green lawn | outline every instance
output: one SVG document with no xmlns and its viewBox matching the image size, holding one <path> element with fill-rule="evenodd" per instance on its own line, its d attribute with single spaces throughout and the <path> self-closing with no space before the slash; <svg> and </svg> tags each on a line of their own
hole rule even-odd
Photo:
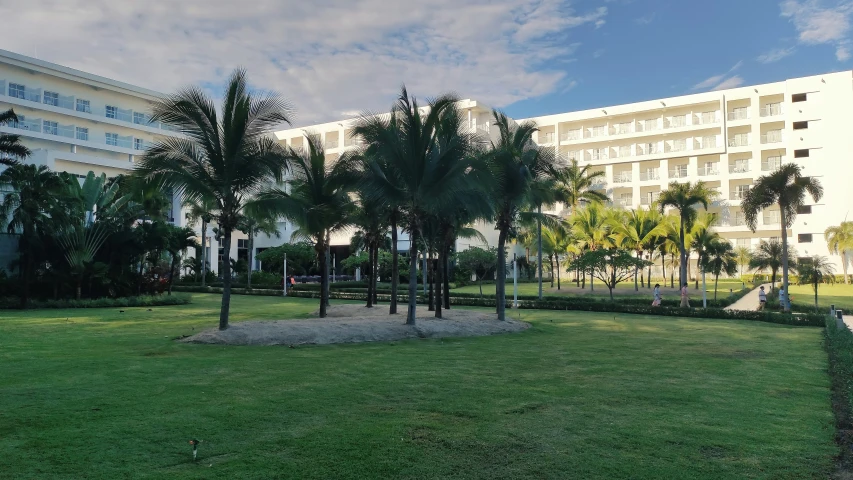
<svg viewBox="0 0 853 480">
<path fill-rule="evenodd" d="M 818 294 L 818 302 L 822 310 L 828 311 L 831 305 L 835 303 L 836 307 L 853 313 L 853 285 L 840 284 L 823 285 L 819 285 Z M 794 302 L 798 304 L 814 306 L 814 291 L 810 285 L 798 285 L 790 284 L 790 291 Z"/>
<path fill-rule="evenodd" d="M 596 280 L 594 286 L 595 290 L 590 292 L 588 282 L 585 290 L 578 292 L 575 283 L 569 282 L 564 279 L 561 283 L 562 290 L 556 290 L 556 285 L 552 288 L 549 281 L 543 282 L 543 295 L 566 295 L 570 296 L 579 295 L 609 298 L 608 288 L 601 282 Z M 738 279 L 721 279 L 718 285 L 718 299 L 728 294 L 729 289 L 739 290 L 743 287 Z M 538 295 L 538 283 L 519 283 L 518 288 L 519 295 Z M 631 281 L 617 284 L 614 294 L 634 294 L 634 284 L 632 279 Z M 452 292 L 467 293 L 479 293 L 481 288 L 476 284 L 452 289 Z M 494 295 L 496 290 L 493 282 L 482 286 L 484 295 Z M 714 286 L 713 277 L 706 279 L 706 286 L 711 298 L 713 298 Z M 639 287 L 639 294 L 648 296 L 651 300 L 651 289 L 644 287 Z M 690 281 L 689 290 L 691 296 L 700 294 L 694 289 L 695 283 Z M 507 280 L 507 291 L 510 296 L 513 292 L 513 285 L 512 280 Z M 668 283 L 660 285 L 664 288 L 666 294 L 671 294 Z M 751 284 L 746 286 L 751 289 Z M 699 286 L 701 290 L 701 279 Z"/>
<path fill-rule="evenodd" d="M 208 479 L 331 478 L 467 478 L 699 479 L 744 478 L 789 479 L 825 478 L 832 470 L 836 448 L 821 330 L 750 322 L 695 320 L 579 312 L 521 311 L 534 326 L 525 333 L 493 337 L 317 347 L 230 347 L 179 344 L 172 338 L 216 325 L 218 297 L 197 294 L 193 305 L 132 309 L 1 312 L 0 340 L 0 477 L 22 479 L 204 478 Z M 235 295 L 232 302 L 233 320 L 303 316 L 316 309 L 316 301 Z M 192 463 L 189 438 L 202 439 L 199 462 Z"/>
</svg>

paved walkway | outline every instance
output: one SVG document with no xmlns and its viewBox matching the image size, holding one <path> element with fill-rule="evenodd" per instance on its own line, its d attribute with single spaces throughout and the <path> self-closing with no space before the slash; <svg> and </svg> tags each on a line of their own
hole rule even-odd
<svg viewBox="0 0 853 480">
<path fill-rule="evenodd" d="M 725 310 L 745 310 L 754 311 L 758 309 L 759 305 L 758 291 L 761 286 L 764 286 L 766 292 L 770 293 L 770 283 L 760 285 L 760 286 L 751 291 L 731 305 L 725 308 Z M 852 317 L 851 321 L 853 321 Z"/>
</svg>

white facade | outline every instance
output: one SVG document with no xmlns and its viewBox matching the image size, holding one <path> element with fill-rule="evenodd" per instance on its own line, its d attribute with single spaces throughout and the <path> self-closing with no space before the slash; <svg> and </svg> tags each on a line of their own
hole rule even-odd
<svg viewBox="0 0 853 480">
<path fill-rule="evenodd" d="M 853 136 L 847 130 L 853 122 L 853 70 L 774 83 L 518 120 L 533 120 L 540 128 L 534 139 L 540 146 L 553 147 L 561 162 L 574 158 L 580 163 L 605 172 L 607 181 L 601 187 L 615 204 L 630 208 L 649 205 L 673 181 L 704 181 L 720 193 L 710 209 L 720 216 L 719 233 L 739 246 L 756 247 L 760 240 L 781 235 L 778 211 L 773 209 L 763 212 L 754 233 L 744 225 L 740 197 L 762 175 L 768 174 L 781 163 L 794 162 L 802 166 L 805 175 L 818 178 L 826 191 L 819 203 L 808 199 L 809 207 L 799 215 L 788 232 L 790 244 L 796 248 L 800 256 L 825 255 L 840 264 L 840 257 L 829 255 L 823 233 L 826 228 L 844 221 L 853 202 L 853 189 L 848 184 L 853 176 L 853 166 L 846 161 L 853 150 Z M 301 146 L 304 131 L 322 134 L 330 160 L 356 141 L 347 134 L 352 121 L 343 121 L 275 132 L 278 140 L 295 147 Z M 462 107 L 468 114 L 471 127 L 489 131 L 490 109 L 470 100 L 463 100 Z M 482 225 L 491 245 L 498 239 L 489 226 Z"/>
</svg>

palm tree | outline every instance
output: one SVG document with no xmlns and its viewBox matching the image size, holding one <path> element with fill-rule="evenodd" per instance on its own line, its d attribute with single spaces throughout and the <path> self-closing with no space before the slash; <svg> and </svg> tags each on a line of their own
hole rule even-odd
<svg viewBox="0 0 853 480">
<path fill-rule="evenodd" d="M 29 149 L 20 143 L 20 136 L 12 134 L 0 134 L 0 165 L 11 166 L 19 163 L 21 159 L 28 157 L 31 153 Z M 0 112 L 0 125 L 6 125 L 11 123 L 15 123 L 19 120 L 13 110 L 10 109 L 4 112 Z"/>
<path fill-rule="evenodd" d="M 184 202 L 183 206 L 187 209 L 186 218 L 190 227 L 194 227 L 197 222 L 201 221 L 201 233 L 202 237 L 201 246 L 201 265 L 200 269 L 201 277 L 201 285 L 203 288 L 206 284 L 206 271 L 209 261 L 207 258 L 207 228 L 212 221 L 216 213 L 216 203 L 214 199 L 198 198 L 190 201 Z"/>
<path fill-rule="evenodd" d="M 823 196 L 823 189 L 819 181 L 815 178 L 802 176 L 802 171 L 799 165 L 792 163 L 786 163 L 768 175 L 762 176 L 757 179 L 754 186 L 748 191 L 742 200 L 742 208 L 746 222 L 750 229 L 755 232 L 759 212 L 774 205 L 779 207 L 780 215 L 782 247 L 783 252 L 782 261 L 782 286 L 788 293 L 788 255 L 784 253 L 788 251 L 787 234 L 787 229 L 792 226 L 798 209 L 804 205 L 806 192 L 810 195 L 816 203 Z M 790 310 L 790 301 L 781 307 L 786 310 Z"/>
<path fill-rule="evenodd" d="M 614 237 L 621 246 L 634 250 L 638 259 L 643 257 L 644 250 L 650 246 L 655 239 L 665 235 L 665 225 L 661 223 L 661 216 L 657 211 L 640 208 L 628 211 L 622 218 L 615 217 L 611 219 L 610 224 Z M 635 269 L 634 277 L 635 283 L 635 291 L 639 291 L 638 278 L 638 269 Z"/>
<path fill-rule="evenodd" d="M 291 174 L 284 186 L 263 192 L 247 206 L 247 210 L 256 215 L 280 216 L 289 219 L 297 228 L 290 237 L 309 239 L 314 245 L 316 255 L 323 272 L 321 276 L 321 298 L 319 314 L 322 319 L 326 316 L 329 297 L 330 256 L 329 252 L 331 235 L 350 226 L 355 211 L 350 193 L 356 186 L 360 176 L 353 156 L 345 154 L 333 163 L 326 161 L 321 136 L 309 133 L 304 137 L 307 148 L 289 151 L 288 157 L 291 168 Z"/>
<path fill-rule="evenodd" d="M 353 130 L 353 135 L 363 139 L 368 153 L 365 157 L 369 173 L 364 178 L 370 184 L 369 192 L 393 208 L 399 208 L 410 240 L 409 300 L 406 324 L 414 325 L 416 318 L 416 299 L 418 242 L 426 217 L 447 205 L 458 205 L 456 192 L 467 189 L 472 179 L 472 148 L 478 143 L 475 136 L 464 124 L 456 103 L 458 99 L 452 95 L 442 95 L 430 101 L 427 109 L 420 108 L 416 99 L 409 96 L 404 86 L 389 116 L 364 115 Z"/>
<path fill-rule="evenodd" d="M 170 271 L 168 287 L 168 294 L 171 295 L 174 281 L 180 261 L 181 252 L 193 247 L 197 247 L 199 243 L 195 240 L 196 235 L 192 228 L 186 227 L 182 227 L 170 226 L 168 232 L 166 244 L 166 250 L 169 254 L 171 258 L 170 267 Z"/>
<path fill-rule="evenodd" d="M 785 253 L 780 242 L 776 239 L 772 239 L 768 242 L 762 240 L 753 254 L 749 263 L 749 267 L 754 270 L 771 270 L 771 285 L 775 285 L 777 273 L 782 266 Z M 787 253 L 789 266 L 794 263 L 791 257 L 796 255 L 796 251 L 791 247 Z"/>
<path fill-rule="evenodd" d="M 356 195 L 359 201 L 358 206 L 352 217 L 353 224 L 359 229 L 352 238 L 351 244 L 357 252 L 363 247 L 368 255 L 368 272 L 367 307 L 372 309 L 376 297 L 378 268 L 378 257 L 380 248 L 384 247 L 388 237 L 388 224 L 384 223 L 388 216 L 383 204 L 370 195 L 364 189 L 367 185 L 363 182 L 356 191 Z M 396 271 L 392 269 L 392 277 L 396 276 Z"/>
<path fill-rule="evenodd" d="M 248 254 L 247 289 L 251 291 L 251 287 L 254 255 L 254 240 L 257 235 L 264 234 L 278 238 L 281 236 L 275 218 L 256 212 L 247 209 L 240 217 L 236 228 L 248 236 Z"/>
<path fill-rule="evenodd" d="M 567 166 L 554 169 L 553 177 L 557 185 L 556 190 L 556 199 L 569 207 L 571 213 L 575 212 L 582 203 L 606 203 L 608 199 L 607 195 L 597 190 L 595 186 L 599 184 L 598 180 L 603 180 L 607 177 L 605 171 L 591 171 L 589 165 L 580 167 L 577 160 L 573 159 Z"/>
<path fill-rule="evenodd" d="M 827 283 L 831 284 L 835 283 L 835 270 L 834 265 L 825 257 L 816 255 L 799 263 L 798 268 L 798 285 L 811 285 L 814 291 L 815 297 L 815 311 L 817 312 L 819 308 L 818 303 L 818 287 L 820 283 Z"/>
<path fill-rule="evenodd" d="M 705 261 L 705 257 L 706 251 L 712 244 L 720 239 L 719 234 L 711 229 L 716 222 L 716 214 L 706 212 L 698 216 L 696 221 L 692 224 L 688 238 L 688 244 L 691 250 L 695 250 L 697 254 L 697 260 L 696 265 L 697 273 L 695 277 L 695 289 L 698 289 L 699 276 L 703 272 L 702 267 Z"/>
<path fill-rule="evenodd" d="M 498 244 L 498 269 L 496 277 L 496 293 L 497 311 L 499 320 L 505 320 L 506 244 L 507 240 L 516 235 L 519 221 L 524 216 L 535 217 L 527 212 L 527 207 L 535 205 L 536 198 L 531 194 L 540 190 L 536 183 L 548 181 L 553 166 L 553 149 L 539 148 L 532 140 L 532 135 L 537 129 L 535 123 L 527 122 L 517 126 L 503 112 L 493 111 L 494 125 L 498 128 L 499 136 L 497 143 L 493 142 L 487 156 L 492 177 L 495 183 L 489 190 L 493 201 L 497 229 L 499 233 Z"/>
<path fill-rule="evenodd" d="M 596 203 L 592 203 L 574 212 L 571 218 L 572 230 L 580 245 L 583 249 L 592 250 L 596 250 L 599 248 L 607 248 L 613 245 L 614 240 L 611 234 L 611 227 L 614 222 L 610 219 L 613 214 L 603 206 Z M 592 274 L 590 274 L 590 290 L 594 292 L 594 283 Z"/>
<path fill-rule="evenodd" d="M 845 284 L 849 284 L 847 265 L 847 251 L 853 249 L 853 221 L 843 221 L 840 225 L 827 228 L 824 233 L 830 253 L 835 254 L 840 254 L 842 258 L 842 266 Z"/>
<path fill-rule="evenodd" d="M 736 260 L 739 266 L 739 277 L 742 277 L 745 267 L 748 266 L 752 258 L 752 252 L 748 247 L 740 246 L 735 249 Z"/>
<path fill-rule="evenodd" d="M 261 192 L 272 182 L 281 182 L 288 162 L 283 147 L 267 133 L 272 129 L 290 121 L 291 108 L 280 96 L 271 93 L 256 95 L 249 91 L 245 71 L 237 70 L 230 76 L 219 114 L 211 99 L 198 87 L 188 87 L 154 104 L 152 119 L 174 127 L 182 135 L 178 137 L 167 137 L 150 148 L 144 153 L 135 173 L 142 178 L 161 180 L 167 188 L 172 188 L 182 196 L 183 201 L 211 200 L 215 202 L 215 219 L 222 236 L 222 245 L 226 253 L 230 252 L 232 236 L 248 198 Z M 231 294 L 231 262 L 223 261 L 223 290 L 219 324 L 221 330 L 227 329 Z"/>
<path fill-rule="evenodd" d="M 717 301 L 717 294 L 718 280 L 721 273 L 728 275 L 734 275 L 737 271 L 737 256 L 730 242 L 717 236 L 705 247 L 702 258 L 703 262 L 702 269 L 713 274 L 715 278 L 714 287 L 714 300 Z"/>
<path fill-rule="evenodd" d="M 6 223 L 5 230 L 9 235 L 19 235 L 18 247 L 20 254 L 19 268 L 21 276 L 21 307 L 26 308 L 29 297 L 29 289 L 38 253 L 42 250 L 43 240 L 54 233 L 64 222 L 67 210 L 59 201 L 62 195 L 67 192 L 67 185 L 62 178 L 45 166 L 15 164 L 0 173 L 0 185 L 6 186 L 11 190 L 0 197 L 0 218 Z"/>
<path fill-rule="evenodd" d="M 687 281 L 687 254 L 686 231 L 693 223 L 697 216 L 696 205 L 701 204 L 707 210 L 709 203 L 716 197 L 716 192 L 706 187 L 704 183 L 700 181 L 695 184 L 689 182 L 685 183 L 671 182 L 667 190 L 662 191 L 658 200 L 659 208 L 662 214 L 667 207 L 673 207 L 679 214 L 679 239 L 678 243 L 680 266 L 679 286 L 685 285 Z"/>
</svg>

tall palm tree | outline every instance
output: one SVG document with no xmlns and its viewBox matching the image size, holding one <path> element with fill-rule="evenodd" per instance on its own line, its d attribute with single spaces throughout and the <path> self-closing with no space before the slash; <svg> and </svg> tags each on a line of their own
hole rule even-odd
<svg viewBox="0 0 853 480">
<path fill-rule="evenodd" d="M 7 234 L 19 236 L 18 248 L 20 253 L 21 292 L 21 307 L 26 308 L 29 297 L 29 289 L 37 256 L 43 245 L 42 240 L 53 234 L 62 224 L 66 209 L 59 203 L 60 197 L 68 191 L 67 183 L 58 175 L 45 166 L 15 164 L 0 173 L 0 184 L 8 187 L 11 191 L 5 193 L 0 200 L 0 218 L 4 223 Z"/>
<path fill-rule="evenodd" d="M 182 252 L 190 248 L 198 246 L 198 242 L 195 240 L 196 235 L 192 228 L 185 227 L 169 226 L 166 244 L 166 249 L 171 258 L 170 265 L 170 271 L 168 287 L 168 294 L 171 295 L 175 276 L 178 274 L 178 268 L 180 264 L 180 257 Z"/>
<path fill-rule="evenodd" d="M 355 208 L 350 194 L 356 186 L 361 176 L 354 156 L 346 153 L 334 162 L 327 162 L 320 135 L 308 133 L 305 137 L 306 149 L 290 150 L 288 157 L 291 168 L 291 173 L 284 186 L 263 192 L 249 204 L 248 211 L 281 216 L 291 221 L 298 229 L 292 233 L 291 238 L 308 238 L 314 245 L 316 255 L 323 272 L 321 276 L 321 297 L 319 314 L 322 319 L 326 316 L 329 297 L 330 256 L 329 252 L 331 235 L 350 226 L 355 212 Z"/>
<path fill-rule="evenodd" d="M 214 219 L 216 212 L 216 204 L 215 200 L 206 198 L 198 198 L 190 201 L 184 202 L 183 206 L 187 209 L 186 218 L 190 227 L 194 227 L 197 222 L 201 222 L 201 234 L 202 238 L 201 245 L 201 265 L 200 269 L 201 275 L 201 286 L 204 287 L 206 283 L 206 271 L 209 260 L 207 257 L 207 228 Z"/>
<path fill-rule="evenodd" d="M 13 134 L 0 134 L 0 165 L 11 166 L 17 164 L 23 159 L 27 157 L 31 154 L 30 150 L 25 146 L 20 143 L 20 136 Z M 12 109 L 0 113 L 0 125 L 5 125 L 18 122 L 18 118 Z"/>
<path fill-rule="evenodd" d="M 816 178 L 802 176 L 802 167 L 793 163 L 786 163 L 768 175 L 762 176 L 757 179 L 754 186 L 747 192 L 742 201 L 742 208 L 746 222 L 750 229 L 755 232 L 759 212 L 774 205 L 779 207 L 781 228 L 781 240 L 783 252 L 788 251 L 787 229 L 791 227 L 796 217 L 797 210 L 804 205 L 806 192 L 810 195 L 816 203 L 823 196 L 823 188 Z M 782 260 L 782 286 L 788 293 L 788 255 L 783 253 Z M 783 305 L 783 309 L 790 310 L 790 300 L 787 305 Z"/>
<path fill-rule="evenodd" d="M 697 216 L 697 220 L 692 224 L 688 238 L 688 243 L 691 249 L 697 253 L 695 284 L 695 289 L 698 289 L 699 276 L 703 272 L 702 267 L 706 261 L 705 255 L 707 250 L 712 244 L 720 239 L 719 234 L 711 228 L 716 222 L 716 214 L 707 212 L 703 212 L 705 214 Z"/>
<path fill-rule="evenodd" d="M 780 242 L 774 238 L 769 241 L 761 241 L 759 245 L 753 254 L 749 263 L 749 267 L 754 270 L 771 270 L 771 284 L 775 286 L 776 276 L 783 263 L 783 258 L 786 254 Z M 789 265 L 790 267 L 794 262 L 791 257 L 796 255 L 796 251 L 790 247 L 787 253 Z"/>
<path fill-rule="evenodd" d="M 528 213 L 529 207 L 536 206 L 535 193 L 542 189 L 536 183 L 548 181 L 554 161 L 553 148 L 539 148 L 532 140 L 532 135 L 537 129 L 535 123 L 527 122 L 517 125 L 502 112 L 493 111 L 494 125 L 498 128 L 499 136 L 497 142 L 493 142 L 487 156 L 492 177 L 495 183 L 489 190 L 494 205 L 496 228 L 499 232 L 498 245 L 498 268 L 496 282 L 496 293 L 497 311 L 499 320 L 505 320 L 506 245 L 507 240 L 516 235 L 519 222 L 523 217 L 536 217 L 540 215 Z"/>
<path fill-rule="evenodd" d="M 632 249 L 636 254 L 637 258 L 642 258 L 645 250 L 653 243 L 655 239 L 665 235 L 665 226 L 661 221 L 662 215 L 655 210 L 639 208 L 627 211 L 622 218 L 615 217 L 610 220 L 610 227 L 616 240 L 624 247 Z M 635 282 L 635 291 L 639 291 L 638 278 L 638 268 L 635 268 L 634 278 Z"/>
<path fill-rule="evenodd" d="M 254 260 L 254 241 L 257 235 L 264 234 L 277 238 L 281 237 L 275 217 L 264 215 L 263 213 L 252 211 L 247 209 L 240 217 L 236 228 L 247 235 L 247 245 L 248 255 L 247 261 L 248 265 L 247 278 L 247 289 L 251 290 L 252 275 Z"/>
<path fill-rule="evenodd" d="M 819 311 L 818 300 L 818 288 L 820 283 L 827 283 L 831 284 L 835 283 L 835 270 L 834 265 L 825 257 L 816 255 L 806 260 L 800 262 L 798 266 L 798 285 L 811 285 L 813 289 L 815 297 L 815 311 Z"/>
<path fill-rule="evenodd" d="M 214 200 L 216 206 L 215 219 L 222 236 L 222 245 L 226 253 L 230 252 L 232 237 L 242 211 L 248 199 L 264 190 L 271 182 L 281 182 L 287 166 L 287 157 L 283 147 L 267 133 L 272 129 L 290 121 L 291 108 L 281 97 L 273 93 L 255 94 L 249 90 L 245 71 L 236 69 L 229 79 L 220 110 L 216 108 L 213 101 L 198 87 L 188 87 L 154 104 L 152 119 L 174 127 L 182 136 L 167 137 L 150 148 L 144 153 L 136 169 L 136 175 L 148 179 L 158 179 L 168 188 L 172 188 L 186 201 Z M 223 290 L 219 324 L 221 330 L 227 329 L 231 294 L 231 267 L 229 261 L 223 261 Z"/>
<path fill-rule="evenodd" d="M 368 186 L 363 181 L 358 187 L 355 192 L 358 199 L 358 206 L 353 215 L 352 220 L 355 226 L 359 229 L 352 238 L 351 245 L 355 244 L 357 251 L 364 247 L 368 255 L 368 273 L 367 308 L 373 307 L 377 288 L 378 262 L 379 249 L 385 247 L 389 226 L 386 222 L 388 214 L 383 203 L 372 196 L 364 189 Z M 396 270 L 392 270 L 392 277 L 396 275 Z"/>
<path fill-rule="evenodd" d="M 573 159 L 567 166 L 555 168 L 552 174 L 557 185 L 556 190 L 557 200 L 565 204 L 573 212 L 577 210 L 582 203 L 606 203 L 608 199 L 607 195 L 595 189 L 595 185 L 606 178 L 606 173 L 602 171 L 591 171 L 589 165 L 581 167 L 577 160 Z"/>
<path fill-rule="evenodd" d="M 687 283 L 687 247 L 686 238 L 687 230 L 693 223 L 697 216 L 696 206 L 701 204 L 706 211 L 709 204 L 716 196 L 716 192 L 706 187 L 704 183 L 700 181 L 694 184 L 689 182 L 685 183 L 671 182 L 668 188 L 662 192 L 658 200 L 659 208 L 662 214 L 669 206 L 677 211 L 679 216 L 679 236 L 678 247 L 680 255 L 679 287 Z"/>
<path fill-rule="evenodd" d="M 704 249 L 702 257 L 703 263 L 702 267 L 703 271 L 712 273 L 715 277 L 714 286 L 714 299 L 716 302 L 717 296 L 718 279 L 721 273 L 728 275 L 734 275 L 737 271 L 737 256 L 730 242 L 718 236 L 716 236 Z"/>
<path fill-rule="evenodd" d="M 747 247 L 743 246 L 739 246 L 734 250 L 736 257 L 737 262 L 739 266 L 739 277 L 742 278 L 743 272 L 746 266 L 748 266 L 752 258 L 752 254 L 751 250 Z"/>
<path fill-rule="evenodd" d="M 608 248 L 613 245 L 614 239 L 611 232 L 611 228 L 614 222 L 610 219 L 615 214 L 600 204 L 592 203 L 574 212 L 571 217 L 572 230 L 580 245 L 583 249 L 590 250 L 596 250 L 600 248 Z M 594 291 L 594 282 L 592 274 L 590 274 L 590 290 Z"/>
<path fill-rule="evenodd" d="M 824 233 L 830 253 L 835 254 L 840 254 L 842 258 L 842 266 L 845 284 L 849 284 L 847 258 L 847 250 L 853 250 L 853 221 L 843 221 L 840 225 L 827 228 Z"/>
<path fill-rule="evenodd" d="M 404 87 L 389 115 L 381 116 L 364 114 L 353 130 L 353 135 L 363 139 L 369 154 L 365 156 L 369 173 L 364 177 L 371 187 L 369 191 L 392 207 L 398 207 L 403 215 L 402 219 L 410 239 L 409 301 L 406 324 L 414 325 L 416 320 L 416 303 L 418 240 L 427 217 L 447 205 L 457 205 L 456 192 L 467 190 L 472 180 L 472 149 L 479 143 L 474 135 L 462 121 L 455 96 L 446 94 L 430 101 L 427 109 L 422 109 Z"/>
</svg>

